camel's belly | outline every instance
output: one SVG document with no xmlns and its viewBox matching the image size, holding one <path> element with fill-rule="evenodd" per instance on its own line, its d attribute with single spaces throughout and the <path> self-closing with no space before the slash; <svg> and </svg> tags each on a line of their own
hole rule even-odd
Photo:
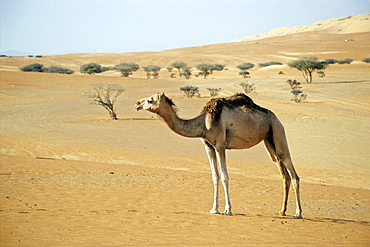
<svg viewBox="0 0 370 247">
<path fill-rule="evenodd" d="M 226 135 L 227 149 L 247 149 L 252 147 L 256 145 L 266 138 L 268 134 L 269 129 L 267 127 L 263 129 L 258 129 L 258 131 L 247 130 L 243 131 L 230 129 L 227 130 Z"/>
<path fill-rule="evenodd" d="M 234 137 L 233 138 L 229 138 L 231 139 L 227 141 L 227 149 L 247 149 L 252 147 L 256 145 L 262 141 L 264 139 L 259 138 L 247 137 L 248 138 L 242 137 L 243 138 Z"/>
</svg>

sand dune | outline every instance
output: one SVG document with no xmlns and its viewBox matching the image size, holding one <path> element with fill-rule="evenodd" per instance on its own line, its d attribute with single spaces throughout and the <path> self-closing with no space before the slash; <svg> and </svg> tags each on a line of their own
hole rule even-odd
<svg viewBox="0 0 370 247">
<path fill-rule="evenodd" d="M 0 246 L 7 246 L 196 246 L 246 246 L 250 245 L 277 246 L 330 246 L 334 245 L 369 246 L 370 198 L 369 165 L 370 79 L 369 65 L 360 61 L 369 56 L 369 33 L 350 34 L 357 41 L 343 42 L 347 34 L 323 34 L 319 32 L 308 32 L 269 38 L 256 42 L 244 42 L 152 52 L 123 54 L 73 54 L 40 58 L 0 58 L 0 217 Z M 308 95 L 306 103 L 294 104 L 286 79 L 296 79 L 303 82 L 301 73 L 284 65 L 252 69 L 248 81 L 256 84 L 256 92 L 249 94 L 256 103 L 273 111 L 285 126 L 294 164 L 300 177 L 304 219 L 294 219 L 273 215 L 281 208 L 282 190 L 280 175 L 261 144 L 249 150 L 228 151 L 227 157 L 231 183 L 231 195 L 234 217 L 204 214 L 211 206 L 213 189 L 209 167 L 203 146 L 199 140 L 180 137 L 171 131 L 161 120 L 147 112 L 136 112 L 133 107 L 137 99 L 162 91 L 175 101 L 181 118 L 195 117 L 210 98 L 207 87 L 222 88 L 220 96 L 227 96 L 242 90 L 238 83 L 247 81 L 240 77 L 235 65 L 244 62 L 285 61 L 307 55 L 314 55 L 320 58 L 353 58 L 355 62 L 349 65 L 333 65 L 326 69 L 326 77 L 321 78 L 314 74 L 314 82 L 310 84 L 302 83 L 304 93 Z M 228 64 L 229 70 L 216 72 L 207 79 L 192 77 L 189 81 L 182 78 L 170 78 L 170 73 L 162 70 L 158 80 L 148 80 L 142 70 L 136 72 L 129 78 L 121 78 L 117 72 L 109 71 L 99 75 L 30 73 L 21 72 L 18 68 L 37 61 L 46 65 L 61 65 L 78 71 L 80 65 L 91 61 L 111 66 L 122 62 L 137 62 L 141 66 L 156 64 L 164 68 L 178 59 L 192 65 L 207 62 Z M 118 121 L 112 121 L 102 107 L 90 105 L 86 95 L 94 84 L 117 84 L 126 89 L 118 99 L 117 104 Z M 202 97 L 189 99 L 183 96 L 178 88 L 188 84 L 199 86 Z M 294 196 L 290 196 L 288 215 L 294 214 Z"/>
<path fill-rule="evenodd" d="M 308 32 L 317 32 L 335 34 L 348 34 L 359 33 L 370 32 L 370 14 L 364 14 L 366 15 L 351 16 L 339 18 L 335 18 L 323 21 L 319 21 L 314 23 L 310 25 L 303 26 L 287 27 L 283 27 L 272 30 L 266 33 L 254 35 L 239 39 L 235 39 L 231 42 L 251 41 L 274 37 Z"/>
</svg>

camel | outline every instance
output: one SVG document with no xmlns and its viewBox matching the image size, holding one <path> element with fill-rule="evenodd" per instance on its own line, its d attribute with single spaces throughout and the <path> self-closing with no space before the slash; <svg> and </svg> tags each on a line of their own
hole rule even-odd
<svg viewBox="0 0 370 247">
<path fill-rule="evenodd" d="M 214 188 L 214 196 L 213 205 L 209 213 L 220 214 L 218 210 L 218 201 L 219 181 L 221 180 L 224 189 L 225 199 L 225 209 L 222 214 L 225 215 L 232 215 L 229 191 L 229 177 L 227 172 L 225 150 L 230 149 L 245 149 L 250 148 L 263 141 L 266 149 L 270 155 L 273 162 L 275 162 L 281 174 L 283 182 L 283 202 L 282 207 L 278 214 L 284 216 L 286 215 L 288 195 L 291 182 L 292 181 L 296 199 L 296 212 L 293 218 L 302 218 L 302 211 L 300 202 L 299 187 L 299 179 L 292 162 L 283 125 L 271 111 L 261 107 L 254 103 L 249 97 L 244 94 L 240 93 L 227 98 L 213 98 L 206 104 L 200 114 L 194 118 L 185 120 L 178 117 L 176 111 L 175 104 L 163 93 L 158 93 L 146 98 L 141 99 L 135 104 L 136 111 L 145 110 L 158 115 L 162 118 L 171 130 L 182 136 L 192 138 L 199 138 L 204 144 L 209 161 L 211 169 Z"/>
</svg>

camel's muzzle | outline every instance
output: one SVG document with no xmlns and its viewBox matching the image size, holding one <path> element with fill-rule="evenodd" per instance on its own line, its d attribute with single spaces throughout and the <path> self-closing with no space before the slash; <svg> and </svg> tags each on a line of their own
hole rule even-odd
<svg viewBox="0 0 370 247">
<path fill-rule="evenodd" d="M 143 101 L 137 101 L 134 107 L 135 107 L 136 111 L 142 110 L 143 109 L 142 102 Z"/>
</svg>

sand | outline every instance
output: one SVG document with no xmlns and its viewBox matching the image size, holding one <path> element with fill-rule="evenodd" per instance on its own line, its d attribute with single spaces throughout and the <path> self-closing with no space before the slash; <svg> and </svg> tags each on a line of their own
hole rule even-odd
<svg viewBox="0 0 370 247">
<path fill-rule="evenodd" d="M 320 21 L 314 23 L 310 25 L 303 26 L 285 27 L 274 29 L 266 33 L 254 35 L 246 37 L 239 39 L 234 39 L 233 42 L 248 41 L 257 40 L 279 36 L 284 36 L 290 34 L 304 33 L 311 32 L 336 33 L 334 34 L 349 34 L 365 32 L 370 32 L 370 14 L 363 14 L 365 15 L 350 16 L 338 18 L 333 18 L 328 20 Z"/>
<path fill-rule="evenodd" d="M 147 80 L 143 71 L 135 72 L 131 78 L 122 78 L 112 71 L 97 75 L 66 75 L 20 72 L 17 68 L 35 61 L 65 65 L 74 68 L 80 63 L 91 61 L 91 57 L 115 64 L 116 60 L 133 57 L 133 54 L 110 54 L 49 56 L 40 60 L 25 58 L 0 58 L 0 162 L 1 199 L 0 246 L 7 246 L 211 246 L 273 246 L 330 246 L 334 245 L 355 246 L 368 246 L 370 242 L 370 168 L 369 164 L 370 80 L 369 65 L 360 61 L 368 52 L 365 34 L 359 34 L 358 46 L 350 48 L 355 60 L 352 65 L 332 65 L 326 71 L 326 77 L 320 78 L 315 74 L 313 84 L 302 83 L 307 102 L 298 104 L 291 101 L 292 95 L 286 79 L 304 80 L 300 73 L 283 65 L 266 68 L 254 68 L 248 81 L 256 84 L 256 92 L 249 94 L 256 103 L 273 111 L 284 124 L 294 164 L 301 180 L 303 219 L 292 219 L 295 197 L 291 195 L 286 218 L 277 216 L 282 200 L 282 187 L 280 175 L 261 144 L 248 150 L 228 151 L 227 158 L 230 177 L 230 191 L 234 217 L 205 214 L 211 208 L 213 193 L 211 177 L 204 148 L 199 140 L 181 137 L 172 132 L 160 119 L 147 112 L 136 112 L 133 106 L 137 99 L 164 91 L 178 105 L 180 118 L 195 117 L 210 98 L 206 87 L 222 88 L 220 96 L 227 96 L 242 90 L 238 83 L 245 81 L 231 65 L 229 70 L 215 73 L 206 80 L 194 77 L 189 80 L 181 78 L 171 79 L 168 72 L 161 71 L 159 80 Z M 95 83 L 118 84 L 127 90 L 118 98 L 117 111 L 119 120 L 113 121 L 102 107 L 88 104 L 87 93 Z M 268 59 L 271 54 L 279 54 L 286 59 L 300 56 L 309 51 L 309 43 L 320 36 L 311 34 L 295 48 L 276 49 L 270 45 L 282 36 L 265 40 L 255 52 Z M 137 54 L 139 66 L 160 63 L 165 69 L 165 60 L 174 61 L 174 55 L 169 51 L 163 51 L 161 60 L 158 52 Z M 343 56 L 347 43 L 342 46 L 334 39 L 328 39 L 324 46 L 333 45 L 333 53 L 325 53 L 324 48 L 317 46 L 311 49 L 313 54 L 322 58 Z M 190 57 L 203 49 L 214 57 L 226 57 L 227 50 L 216 51 L 219 46 L 195 48 L 189 56 L 190 48 L 172 51 Z M 203 97 L 188 99 L 178 89 L 187 84 L 198 86 Z M 244 56 L 253 57 L 248 51 L 245 56 L 235 48 L 229 50 L 230 64 L 241 62 Z M 296 38 L 304 39 L 303 34 L 297 34 Z M 290 35 L 286 43 L 293 42 Z M 230 48 L 237 44 L 224 44 Z M 285 75 L 277 75 L 281 69 Z"/>
</svg>

